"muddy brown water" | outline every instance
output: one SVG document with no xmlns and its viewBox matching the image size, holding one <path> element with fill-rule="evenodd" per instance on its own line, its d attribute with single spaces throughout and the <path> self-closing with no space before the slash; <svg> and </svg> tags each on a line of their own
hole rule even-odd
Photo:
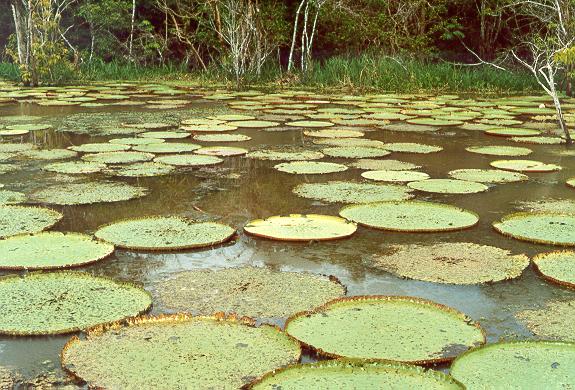
<svg viewBox="0 0 575 390">
<path fill-rule="evenodd" d="M 277 270 L 306 271 L 337 276 L 347 287 L 349 295 L 375 294 L 390 295 L 406 295 L 425 298 L 453 307 L 467 314 L 483 326 L 490 342 L 502 339 L 526 339 L 534 336 L 513 317 L 515 312 L 540 306 L 551 300 L 575 298 L 575 292 L 547 283 L 530 267 L 517 279 L 493 284 L 462 286 L 438 284 L 404 279 L 370 268 L 365 260 L 389 244 L 464 241 L 496 246 L 532 256 L 537 253 L 557 249 L 551 246 L 526 243 L 502 236 L 492 229 L 491 223 L 517 210 L 516 202 L 549 198 L 575 199 L 575 190 L 565 186 L 566 179 L 575 176 L 575 157 L 558 155 L 565 145 L 523 145 L 484 135 L 482 131 L 467 131 L 450 127 L 434 133 L 403 133 L 378 130 L 366 132 L 366 137 L 387 142 L 418 142 L 443 146 L 445 151 L 425 155 L 395 152 L 386 158 L 412 162 L 423 166 L 422 170 L 436 178 L 446 177 L 448 171 L 459 168 L 489 168 L 489 162 L 500 158 L 466 152 L 463 148 L 474 145 L 504 144 L 529 147 L 535 152 L 527 158 L 562 165 L 564 170 L 558 172 L 530 174 L 530 182 L 495 185 L 484 193 L 465 195 L 431 195 L 417 192 L 416 199 L 448 203 L 474 211 L 480 215 L 480 224 L 470 229 L 456 232 L 419 234 L 386 232 L 362 227 L 351 238 L 330 242 L 297 244 L 252 238 L 241 232 L 242 226 L 251 219 L 289 213 L 315 213 L 336 215 L 342 204 L 328 204 L 297 197 L 291 191 L 295 185 L 305 182 L 323 182 L 329 180 L 361 180 L 361 170 L 351 168 L 346 172 L 323 175 L 292 175 L 271 169 L 277 162 L 252 160 L 242 157 L 227 157 L 224 164 L 212 169 L 197 169 L 163 177 L 112 179 L 147 186 L 152 192 L 144 198 L 123 202 L 80 206 L 52 207 L 63 212 L 64 218 L 54 230 L 92 233 L 100 225 L 124 218 L 151 215 L 178 215 L 222 221 L 239 229 L 238 238 L 231 243 L 211 249 L 171 253 L 146 253 L 117 250 L 112 257 L 80 270 L 139 283 L 152 292 L 155 283 L 177 272 L 191 269 L 230 267 L 245 265 L 265 266 Z M 64 147 L 89 142 L 101 142 L 122 136 L 94 137 L 56 131 L 63 122 L 80 112 L 150 112 L 146 108 L 132 107 L 116 108 L 42 107 L 29 102 L 0 106 L 0 115 L 38 115 L 45 118 L 40 121 L 54 124 L 55 129 L 9 139 L 35 143 L 42 147 Z M 33 377 L 48 371 L 59 370 L 59 351 L 70 335 L 52 337 L 0 337 L 0 366 L 15 367 L 24 377 Z M 295 145 L 317 149 L 321 148 L 304 139 L 302 128 L 277 128 L 270 131 L 259 129 L 241 129 L 235 132 L 252 136 L 252 141 L 225 144 L 253 149 L 281 145 Z M 26 192 L 54 183 L 55 176 L 38 170 L 45 162 L 30 162 L 23 170 L 3 175 L 0 181 L 9 189 Z M 183 110 L 188 117 L 208 115 L 217 112 L 231 112 L 223 102 L 201 101 Z M 154 305 L 151 314 L 167 312 L 159 305 Z M 351 160 L 329 158 L 329 161 L 346 163 Z M 303 360 L 313 360 L 314 356 L 306 355 Z M 199 143 L 188 138 L 182 142 Z"/>
</svg>

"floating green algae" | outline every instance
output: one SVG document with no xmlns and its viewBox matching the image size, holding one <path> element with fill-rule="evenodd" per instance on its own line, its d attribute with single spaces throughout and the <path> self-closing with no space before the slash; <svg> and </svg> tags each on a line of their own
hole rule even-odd
<svg viewBox="0 0 575 390">
<path fill-rule="evenodd" d="M 485 336 L 481 328 L 465 315 L 455 310 L 431 301 L 411 297 L 373 296 L 358 296 L 334 300 L 312 311 L 299 313 L 287 319 L 285 328 L 287 333 L 300 341 L 303 345 L 311 347 L 322 356 L 381 360 L 420 364 L 446 362 L 472 347 L 483 344 L 485 340 Z"/>
<path fill-rule="evenodd" d="M 304 183 L 294 187 L 293 192 L 297 195 L 306 198 L 329 202 L 350 203 L 366 203 L 386 201 L 394 201 L 407 200 L 413 197 L 410 190 L 402 186 L 383 184 L 360 183 L 341 181 L 332 181 L 325 183 Z"/>
<path fill-rule="evenodd" d="M 78 331 L 97 325 L 136 316 L 148 310 L 152 303 L 150 294 L 133 284 L 117 282 L 110 279 L 77 272 L 58 271 L 50 273 L 33 273 L 23 277 L 15 275 L 0 278 L 0 304 L 3 309 L 3 314 L 0 318 L 0 333 L 11 335 L 47 335 L 60 334 Z"/>
<path fill-rule="evenodd" d="M 282 172 L 294 174 L 324 174 L 340 172 L 346 171 L 348 167 L 342 164 L 325 162 L 309 161 L 292 161 L 275 165 L 274 168 Z"/>
<path fill-rule="evenodd" d="M 387 143 L 382 147 L 391 152 L 409 153 L 426 154 L 439 152 L 443 150 L 443 148 L 439 146 L 423 144 L 415 143 L 411 143 L 406 142 L 402 143 Z"/>
<path fill-rule="evenodd" d="M 396 182 L 400 183 L 404 182 L 419 181 L 429 179 L 429 175 L 423 172 L 412 171 L 390 170 L 377 170 L 373 171 L 362 172 L 361 176 L 367 179 L 377 181 L 392 182 Z"/>
<path fill-rule="evenodd" d="M 345 288 L 336 278 L 306 273 L 272 271 L 266 268 L 243 267 L 214 270 L 198 270 L 182 272 L 167 280 L 161 281 L 156 289 L 160 306 L 172 311 L 179 311 L 207 315 L 218 312 L 234 313 L 240 316 L 247 316 L 257 318 L 278 318 L 287 317 L 300 311 L 312 309 L 331 300 L 345 295 Z"/>
<path fill-rule="evenodd" d="M 458 169 L 448 172 L 449 176 L 455 179 L 483 183 L 491 183 L 495 184 L 500 183 L 506 183 L 524 181 L 529 180 L 529 177 L 520 173 L 507 171 L 496 169 Z"/>
<path fill-rule="evenodd" d="M 356 225 L 341 218 L 335 216 L 311 214 L 292 214 L 285 216 L 274 216 L 263 219 L 258 219 L 250 221 L 244 227 L 244 231 L 249 234 L 259 237 L 282 241 L 319 241 L 339 239 L 351 236 L 357 229 Z"/>
<path fill-rule="evenodd" d="M 251 140 L 251 137 L 241 134 L 198 134 L 193 137 L 194 140 L 204 142 L 240 142 L 247 141 Z"/>
<path fill-rule="evenodd" d="M 407 186 L 413 189 L 425 192 L 447 194 L 469 194 L 483 192 L 489 189 L 485 184 L 470 181 L 453 179 L 427 179 L 425 180 L 408 182 Z"/>
<path fill-rule="evenodd" d="M 117 182 L 97 181 L 82 183 L 73 183 L 51 186 L 38 190 L 30 195 L 30 199 L 38 203 L 54 204 L 59 205 L 74 205 L 115 202 L 124 201 L 142 197 L 148 194 L 147 188 L 133 186 L 128 184 Z"/>
<path fill-rule="evenodd" d="M 130 150 L 131 146 L 129 145 L 120 144 L 112 143 L 91 143 L 89 144 L 84 144 L 77 146 L 72 146 L 68 149 L 78 152 L 87 153 L 97 153 L 118 152 Z"/>
<path fill-rule="evenodd" d="M 524 255 L 512 255 L 510 251 L 491 246 L 480 245 L 466 242 L 456 242 L 454 243 L 442 243 L 422 245 L 402 245 L 389 247 L 389 253 L 373 256 L 372 266 L 402 277 L 436 283 L 453 284 L 476 284 L 501 281 L 519 277 L 523 271 L 529 264 L 529 258 Z"/>
<path fill-rule="evenodd" d="M 41 168 L 46 171 L 58 173 L 69 174 L 85 174 L 96 173 L 106 169 L 106 165 L 101 163 L 90 162 L 80 161 L 68 161 L 70 162 L 55 163 L 49 164 Z"/>
<path fill-rule="evenodd" d="M 87 154 L 82 157 L 82 160 L 89 162 L 107 164 L 127 164 L 140 162 L 144 162 L 152 160 L 155 156 L 154 154 L 135 151 L 119 151 L 117 152 L 104 152 L 91 154 Z"/>
<path fill-rule="evenodd" d="M 7 190 L 0 190 L 0 205 L 15 204 L 17 204 L 25 202 L 27 198 L 25 194 L 19 192 Z"/>
<path fill-rule="evenodd" d="M 127 177 L 153 177 L 167 175 L 174 172 L 175 168 L 173 166 L 165 164 L 158 162 L 145 162 L 141 163 L 135 163 L 121 166 L 121 167 L 113 169 L 107 171 L 107 173 L 114 176 Z"/>
<path fill-rule="evenodd" d="M 379 170 L 388 171 L 395 171 L 412 170 L 421 168 L 421 166 L 411 163 L 398 160 L 389 160 L 367 159 L 360 159 L 348 165 L 352 167 L 364 170 L 370 170 L 375 171 Z"/>
<path fill-rule="evenodd" d="M 550 172 L 557 171 L 562 169 L 562 167 L 554 164 L 543 163 L 543 162 L 532 160 L 496 160 L 498 161 L 493 161 L 489 164 L 495 168 L 512 171 L 519 172 Z"/>
<path fill-rule="evenodd" d="M 575 246 L 575 214 L 566 214 L 545 212 L 531 213 L 522 212 L 508 215 L 502 218 L 500 222 L 494 222 L 493 226 L 495 230 L 502 234 L 519 240 L 545 244 L 565 246 Z"/>
<path fill-rule="evenodd" d="M 275 150 L 258 150 L 247 153 L 246 157 L 254 159 L 262 160 L 281 161 L 294 161 L 315 160 L 323 158 L 324 154 L 320 152 L 311 150 L 291 150 L 287 151 Z"/>
<path fill-rule="evenodd" d="M 471 227 L 478 223 L 479 217 L 474 213 L 454 206 L 438 203 L 415 201 L 404 201 L 400 202 L 382 202 L 348 206 L 341 209 L 339 215 L 347 219 L 365 226 L 386 230 L 405 232 L 433 232 L 459 230 Z"/>
<path fill-rule="evenodd" d="M 114 252 L 114 246 L 94 239 L 92 236 L 77 233 L 43 232 L 30 235 L 18 235 L 0 241 L 0 269 L 52 269 L 79 266 L 89 264 L 105 258 Z"/>
<path fill-rule="evenodd" d="M 46 208 L 8 205 L 2 205 L 0 208 L 0 238 L 4 238 L 25 233 L 36 233 L 51 227 L 63 218 L 63 215 L 57 211 Z"/>
<path fill-rule="evenodd" d="M 575 343 L 570 343 L 546 341 L 521 341 L 519 342 L 503 342 L 492 344 L 467 352 L 456 359 L 451 367 L 451 375 L 465 385 L 468 390 L 496 388 L 507 389 L 511 388 L 556 389 L 568 389 L 575 381 Z"/>
<path fill-rule="evenodd" d="M 155 162 L 177 166 L 186 166 L 191 167 L 213 165 L 223 163 L 224 160 L 216 156 L 191 154 L 189 155 L 186 154 L 182 155 L 175 155 L 161 156 L 154 159 Z"/>
<path fill-rule="evenodd" d="M 235 156 L 239 156 L 248 154 L 248 150 L 244 148 L 227 146 L 212 146 L 208 147 L 201 147 L 193 152 L 200 155 L 215 156 L 226 157 Z"/>
<path fill-rule="evenodd" d="M 536 255 L 533 259 L 536 269 L 542 274 L 544 278 L 554 283 L 567 286 L 575 289 L 575 251 L 555 251 L 553 252 L 543 253 Z"/>
<path fill-rule="evenodd" d="M 249 319 L 224 318 L 220 316 L 212 317 L 193 317 L 183 314 L 170 316 L 150 317 L 132 320 L 125 326 L 118 324 L 88 333 L 85 339 L 74 337 L 66 344 L 62 352 L 62 364 L 65 369 L 86 382 L 90 388 L 148 388 L 152 382 L 155 389 L 189 388 L 200 389 L 236 389 L 269 371 L 297 362 L 301 353 L 299 344 L 275 327 L 268 325 L 255 326 Z"/>
<path fill-rule="evenodd" d="M 522 323 L 536 336 L 547 340 L 570 341 L 575 342 L 575 334 L 572 319 L 575 315 L 575 300 L 570 300 L 566 301 L 550 301 L 544 307 L 520 311 L 514 316 Z"/>
<path fill-rule="evenodd" d="M 95 233 L 96 237 L 122 248 L 137 250 L 174 250 L 207 247 L 222 243 L 232 238 L 235 233 L 235 229 L 223 224 L 212 222 L 195 222 L 181 217 L 148 217 L 144 218 L 123 220 L 102 226 Z"/>
<path fill-rule="evenodd" d="M 391 153 L 388 151 L 380 148 L 364 147 L 349 147 L 343 146 L 341 147 L 331 147 L 325 148 L 321 151 L 326 155 L 331 157 L 346 158 L 368 158 L 383 157 L 388 155 Z"/>
<path fill-rule="evenodd" d="M 294 365 L 268 373 L 262 378 L 251 384 L 250 389 L 257 390 L 272 390 L 279 389 L 286 390 L 309 389 L 323 390 L 336 389 L 361 389 L 366 390 L 389 389 L 426 389 L 430 390 L 451 389 L 463 389 L 462 385 L 449 376 L 438 371 L 425 369 L 418 366 L 396 363 L 374 362 L 350 359 L 336 359 L 307 364 Z"/>
</svg>

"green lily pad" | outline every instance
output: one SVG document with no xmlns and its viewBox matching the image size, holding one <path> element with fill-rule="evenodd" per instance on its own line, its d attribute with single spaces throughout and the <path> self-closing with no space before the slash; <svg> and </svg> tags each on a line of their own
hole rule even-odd
<svg viewBox="0 0 575 390">
<path fill-rule="evenodd" d="M 100 239 L 112 243 L 118 247 L 135 250 L 175 250 L 197 248 L 213 246 L 230 240 L 235 235 L 235 229 L 223 224 L 211 222 L 195 222 L 181 217 L 148 217 L 144 218 L 123 220 L 102 226 L 95 232 L 95 236 Z"/>
<path fill-rule="evenodd" d="M 62 205 L 74 205 L 115 202 L 124 201 L 143 197 L 148 194 L 148 190 L 143 187 L 136 187 L 128 184 L 116 182 L 96 181 L 91 182 L 62 184 L 46 187 L 38 190 L 30 195 L 30 200 L 40 203 Z"/>
<path fill-rule="evenodd" d="M 275 127 L 279 125 L 281 123 L 277 122 L 261 120 L 242 120 L 240 121 L 236 121 L 228 122 L 227 125 L 234 126 L 238 128 L 262 128 Z"/>
<path fill-rule="evenodd" d="M 0 174 L 4 174 L 16 171 L 20 169 L 21 167 L 21 166 L 14 164 L 1 163 L 0 166 Z"/>
<path fill-rule="evenodd" d="M 425 180 L 408 182 L 407 186 L 413 189 L 425 192 L 447 194 L 469 194 L 483 192 L 489 189 L 485 184 L 470 181 L 451 179 L 429 179 Z"/>
<path fill-rule="evenodd" d="M 478 223 L 479 217 L 474 213 L 454 206 L 436 203 L 416 201 L 404 201 L 402 202 L 386 202 L 347 206 L 340 210 L 340 216 L 359 224 L 380 229 L 404 232 L 434 232 L 459 230 L 469 228 Z"/>
<path fill-rule="evenodd" d="M 294 151 L 261 150 L 258 150 L 247 153 L 246 157 L 254 159 L 262 160 L 281 161 L 294 161 L 315 160 L 323 158 L 324 154 L 317 151 L 308 150 Z"/>
<path fill-rule="evenodd" d="M 412 171 L 390 170 L 377 170 L 373 171 L 362 172 L 361 176 L 367 179 L 378 181 L 391 182 L 404 182 L 419 181 L 429 179 L 429 175 L 423 172 Z"/>
<path fill-rule="evenodd" d="M 511 137 L 510 140 L 514 142 L 533 144 L 546 145 L 557 145 L 566 143 L 565 139 L 560 137 L 542 136 L 534 136 L 532 137 Z"/>
<path fill-rule="evenodd" d="M 526 310 L 516 313 L 515 317 L 521 322 L 535 335 L 546 340 L 575 341 L 575 337 L 572 319 L 575 314 L 575 300 L 568 301 L 550 301 L 543 307 L 530 310 Z"/>
<path fill-rule="evenodd" d="M 554 252 L 544 253 L 536 255 L 533 259 L 533 261 L 538 271 L 542 274 L 544 278 L 554 283 L 567 286 L 575 289 L 575 251 L 556 251 Z"/>
<path fill-rule="evenodd" d="M 571 187 L 575 188 L 575 176 L 574 178 L 568 179 L 566 182 L 567 185 Z"/>
<path fill-rule="evenodd" d="M 166 142 L 162 139 L 144 138 L 138 138 L 134 137 L 132 138 L 118 138 L 109 140 L 110 143 L 115 144 L 132 145 L 130 146 L 137 145 L 143 145 L 155 143 L 159 143 Z M 187 137 L 190 134 L 185 133 Z"/>
<path fill-rule="evenodd" d="M 456 359 L 451 367 L 450 374 L 457 380 L 464 384 L 467 389 L 521 388 L 544 389 L 568 389 L 575 381 L 575 343 L 569 343 L 546 341 L 522 341 L 520 342 L 504 342 L 492 344 L 467 352 Z"/>
<path fill-rule="evenodd" d="M 461 384 L 449 376 L 438 371 L 425 369 L 418 366 L 396 363 L 373 362 L 349 359 L 338 359 L 334 360 L 320 361 L 315 363 L 295 365 L 268 373 L 262 378 L 251 384 L 250 389 L 256 390 L 291 389 L 314 389 L 318 390 L 341 389 L 362 389 L 366 390 L 387 389 L 425 389 L 430 390 L 451 389 L 455 390 L 464 388 Z"/>
<path fill-rule="evenodd" d="M 367 158 L 382 157 L 386 156 L 390 154 L 390 152 L 386 150 L 378 148 L 362 147 L 331 147 L 321 150 L 324 154 L 331 157 L 346 158 Z"/>
<path fill-rule="evenodd" d="M 300 311 L 312 309 L 328 301 L 345 295 L 345 288 L 336 278 L 306 273 L 270 271 L 266 268 L 243 267 L 215 270 L 197 270 L 178 273 L 174 277 L 159 283 L 157 287 L 158 299 L 161 306 L 172 311 L 179 311 L 207 315 L 218 312 L 234 313 L 240 316 L 248 316 L 256 318 L 278 318 L 287 317 Z"/>
<path fill-rule="evenodd" d="M 193 152 L 200 155 L 215 156 L 226 157 L 246 155 L 249 151 L 245 148 L 225 146 L 213 146 L 211 147 L 201 147 Z"/>
<path fill-rule="evenodd" d="M 226 124 L 214 123 L 209 124 L 185 125 L 184 125 L 179 129 L 191 132 L 200 132 L 215 133 L 231 131 L 236 130 L 238 126 L 233 126 Z"/>
<path fill-rule="evenodd" d="M 491 128 L 493 129 L 484 130 L 486 134 L 505 137 L 530 137 L 540 135 L 541 131 L 533 129 L 523 128 Z"/>
<path fill-rule="evenodd" d="M 443 148 L 439 146 L 422 144 L 416 143 L 388 143 L 384 144 L 383 148 L 392 152 L 408 153 L 412 153 L 425 154 L 439 152 L 443 150 Z"/>
<path fill-rule="evenodd" d="M 0 205 L 15 204 L 17 204 L 25 202 L 27 198 L 25 194 L 19 192 L 7 190 L 0 190 Z"/>
<path fill-rule="evenodd" d="M 410 124 L 420 125 L 437 126 L 441 127 L 448 126 L 457 126 L 465 124 L 460 120 L 449 119 L 437 118 L 416 118 L 412 119 L 409 119 L 405 121 Z"/>
<path fill-rule="evenodd" d="M 334 126 L 334 123 L 325 121 L 315 121 L 304 120 L 300 121 L 296 121 L 288 122 L 285 124 L 288 126 L 297 127 L 314 128 L 329 127 Z"/>
<path fill-rule="evenodd" d="M 82 160 L 89 162 L 107 164 L 128 164 L 133 163 L 150 161 L 155 157 L 154 154 L 135 151 L 120 151 L 116 152 L 103 152 L 99 153 L 87 154 L 82 157 Z"/>
<path fill-rule="evenodd" d="M 98 325 L 137 316 L 150 308 L 152 301 L 150 295 L 143 289 L 132 284 L 117 282 L 110 279 L 77 272 L 60 271 L 49 273 L 33 273 L 23 277 L 15 275 L 0 278 L 0 304 L 3 309 L 3 314 L 0 318 L 0 334 L 17 335 L 50 335 L 74 332 Z"/>
<path fill-rule="evenodd" d="M 29 150 L 35 149 L 37 147 L 33 144 L 25 143 L 0 143 L 0 153 L 17 153 Z"/>
<path fill-rule="evenodd" d="M 538 200 L 530 201 L 523 201 L 515 202 L 518 204 L 518 208 L 522 210 L 534 212 L 541 212 L 564 213 L 575 213 L 575 200 L 571 199 L 563 199 L 543 198 Z"/>
<path fill-rule="evenodd" d="M 402 277 L 436 283 L 455 284 L 476 284 L 501 281 L 519 277 L 523 271 L 529 264 L 529 258 L 524 255 L 512 255 L 509 251 L 495 247 L 463 242 L 451 243 L 444 243 L 421 245 L 400 245 L 390 247 L 388 253 L 381 255 L 374 256 L 372 266 Z"/>
<path fill-rule="evenodd" d="M 0 206 L 0 238 L 4 238 L 25 233 L 36 233 L 42 231 L 51 227 L 63 218 L 63 215 L 57 211 L 45 208 L 8 205 Z"/>
<path fill-rule="evenodd" d="M 197 141 L 208 142 L 240 142 L 247 141 L 251 140 L 251 137 L 241 134 L 198 134 L 192 138 Z"/>
<path fill-rule="evenodd" d="M 257 117 L 247 115 L 237 114 L 221 114 L 223 115 L 219 115 L 209 118 L 210 119 L 218 120 L 223 121 L 249 121 L 257 119 L 255 118 Z"/>
<path fill-rule="evenodd" d="M 55 163 L 49 164 L 41 168 L 46 171 L 57 173 L 70 174 L 84 174 L 97 173 L 107 168 L 105 164 L 89 162 L 81 161 L 68 161 L 70 162 Z"/>
<path fill-rule="evenodd" d="M 364 170 L 371 170 L 375 171 L 379 170 L 388 171 L 397 171 L 412 170 L 421 168 L 421 166 L 412 163 L 396 160 L 389 160 L 367 159 L 360 159 L 355 162 L 349 165 L 352 167 L 357 168 Z"/>
<path fill-rule="evenodd" d="M 498 161 L 493 161 L 489 164 L 495 168 L 517 172 L 550 172 L 557 171 L 562 169 L 562 167 L 554 164 L 550 164 L 532 160 L 496 160 Z"/>
<path fill-rule="evenodd" d="M 88 153 L 99 153 L 115 152 L 128 151 L 131 147 L 130 145 L 126 145 L 113 143 L 88 143 L 90 144 L 85 144 L 74 146 L 69 147 L 69 149 L 77 152 Z"/>
<path fill-rule="evenodd" d="M 15 130 L 3 129 L 0 124 L 0 136 L 20 136 L 28 134 L 30 132 L 27 130 Z"/>
<path fill-rule="evenodd" d="M 519 147 L 508 146 L 498 145 L 493 145 L 489 146 L 475 146 L 466 148 L 467 151 L 474 153 L 487 155 L 506 156 L 514 157 L 515 156 L 525 156 L 531 154 L 532 150 L 527 148 Z"/>
<path fill-rule="evenodd" d="M 72 158 L 77 156 L 77 152 L 66 149 L 44 149 L 42 150 L 30 150 L 19 153 L 21 154 L 19 155 L 30 159 L 41 160 L 56 160 L 67 159 Z"/>
<path fill-rule="evenodd" d="M 153 131 L 151 132 L 146 132 L 139 134 L 139 137 L 150 140 L 148 143 L 155 143 L 153 142 L 155 139 L 156 143 L 161 142 L 160 140 L 169 139 L 181 139 L 186 138 L 190 136 L 190 134 L 186 132 L 168 131 Z"/>
<path fill-rule="evenodd" d="M 301 353 L 300 346 L 276 327 L 265 325 L 256 327 L 247 319 L 212 317 L 193 317 L 183 314 L 178 315 L 136 319 L 124 326 L 116 325 L 101 331 L 89 332 L 84 340 L 74 337 L 66 344 L 62 352 L 62 364 L 65 369 L 94 388 L 126 389 L 131 388 L 148 388 L 152 383 L 156 387 L 169 389 L 182 388 L 207 389 L 236 389 L 267 372 L 297 362 Z"/>
<path fill-rule="evenodd" d="M 317 138 L 355 138 L 364 136 L 364 133 L 360 131 L 348 130 L 341 130 L 323 129 L 325 130 L 309 131 L 304 131 L 304 135 Z"/>
<path fill-rule="evenodd" d="M 44 232 L 30 235 L 20 235 L 0 240 L 0 269 L 10 269 L 14 270 L 27 269 L 51 269 L 82 266 L 104 259 L 114 252 L 114 246 L 94 239 L 90 236 L 77 233 Z"/>
<path fill-rule="evenodd" d="M 524 213 L 511 214 L 503 217 L 500 222 L 492 223 L 495 230 L 502 234 L 519 240 L 545 244 L 565 246 L 575 246 L 575 214 L 545 213 L 547 212 L 531 213 Z"/>
<path fill-rule="evenodd" d="M 293 192 L 297 195 L 306 198 L 319 200 L 328 202 L 351 203 L 366 203 L 386 201 L 398 201 L 411 199 L 413 196 L 408 189 L 402 186 L 383 184 L 360 183 L 341 181 L 331 181 L 326 183 L 304 183 L 294 187 Z"/>
<path fill-rule="evenodd" d="M 414 124 L 404 123 L 395 123 L 391 124 L 385 125 L 380 128 L 391 131 L 400 132 L 433 132 L 438 130 L 438 128 L 431 126 Z"/>
<path fill-rule="evenodd" d="M 448 172 L 449 176 L 455 179 L 483 183 L 506 183 L 524 181 L 529 180 L 529 177 L 520 173 L 494 169 L 459 169 Z"/>
<path fill-rule="evenodd" d="M 6 127 L 8 130 L 23 131 L 29 132 L 32 131 L 36 131 L 47 130 L 51 128 L 52 128 L 52 126 L 48 124 L 16 124 L 14 125 L 10 125 Z"/>
<path fill-rule="evenodd" d="M 174 127 L 172 124 L 160 122 L 149 122 L 147 123 L 125 124 L 123 126 L 136 129 L 155 130 L 168 129 Z"/>
<path fill-rule="evenodd" d="M 351 236 L 357 229 L 356 225 L 341 218 L 333 216 L 312 214 L 305 215 L 299 214 L 292 214 L 285 216 L 274 216 L 263 219 L 252 220 L 244 227 L 244 231 L 249 234 L 259 237 L 282 241 L 319 241 L 339 239 Z"/>
<path fill-rule="evenodd" d="M 340 172 L 346 171 L 348 167 L 342 164 L 332 163 L 327 162 L 307 161 L 292 161 L 275 165 L 274 168 L 279 171 L 294 174 L 324 174 Z"/>
<path fill-rule="evenodd" d="M 485 343 L 485 336 L 481 328 L 462 313 L 434 302 L 412 297 L 370 296 L 358 296 L 334 300 L 312 311 L 299 313 L 289 318 L 285 326 L 286 332 L 300 341 L 303 345 L 311 347 L 323 356 L 395 361 L 417 364 L 439 363 L 448 361 L 470 348 Z"/>
<path fill-rule="evenodd" d="M 196 144 L 188 143 L 152 143 L 154 144 L 140 145 L 134 146 L 133 149 L 140 152 L 151 153 L 179 153 L 192 152 L 202 147 Z"/>
<path fill-rule="evenodd" d="M 342 147 L 360 147 L 379 148 L 383 148 L 384 143 L 380 141 L 371 139 L 359 138 L 316 138 L 318 139 L 313 139 L 313 143 L 319 145 L 324 145 Z"/>
<path fill-rule="evenodd" d="M 173 166 L 165 164 L 158 162 L 145 162 L 141 163 L 137 163 L 125 165 L 108 171 L 107 173 L 114 176 L 127 177 L 153 177 L 167 175 L 174 172 L 175 168 Z"/>
<path fill-rule="evenodd" d="M 183 154 L 185 155 L 177 155 L 161 156 L 154 159 L 155 162 L 177 166 L 183 166 L 192 167 L 212 165 L 223 163 L 224 160 L 218 157 L 206 155 L 189 154 L 189 155 Z"/>
</svg>

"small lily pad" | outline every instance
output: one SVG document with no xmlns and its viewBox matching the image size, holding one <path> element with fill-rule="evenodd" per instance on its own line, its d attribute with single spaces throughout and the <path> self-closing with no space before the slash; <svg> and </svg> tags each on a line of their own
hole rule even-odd
<svg viewBox="0 0 575 390">
<path fill-rule="evenodd" d="M 407 200 L 413 197 L 409 189 L 401 186 L 382 184 L 360 183 L 341 181 L 331 181 L 326 183 L 304 183 L 294 187 L 293 192 L 297 195 L 306 198 L 319 200 L 328 202 L 345 203 L 366 203 L 386 201 L 392 201 Z"/>
<path fill-rule="evenodd" d="M 531 154 L 532 150 L 528 148 L 510 146 L 496 145 L 491 145 L 489 146 L 475 146 L 466 148 L 467 151 L 474 153 L 487 155 L 506 156 L 514 157 L 515 156 L 525 156 Z"/>
<path fill-rule="evenodd" d="M 463 180 L 449 179 L 429 179 L 425 180 L 408 182 L 407 186 L 413 189 L 425 192 L 447 194 L 470 194 L 484 192 L 490 188 L 481 183 Z"/>
<path fill-rule="evenodd" d="M 99 153 L 87 154 L 82 157 L 82 160 L 89 162 L 107 164 L 128 164 L 133 163 L 150 161 L 155 157 L 154 154 L 135 151 L 120 151 L 116 152 L 105 152 Z"/>
<path fill-rule="evenodd" d="M 140 152 L 151 153 L 181 153 L 192 152 L 202 147 L 196 144 L 188 143 L 177 143 L 173 142 L 169 143 L 165 143 L 156 143 L 144 145 L 138 145 L 133 147 L 133 149 Z"/>
<path fill-rule="evenodd" d="M 42 231 L 51 227 L 63 218 L 63 215 L 57 211 L 46 208 L 6 205 L 0 206 L 0 238 L 4 238 L 25 233 L 36 233 Z"/>
<path fill-rule="evenodd" d="M 554 164 L 550 164 L 532 160 L 496 160 L 498 161 L 493 161 L 489 164 L 495 168 L 512 171 L 519 172 L 550 172 L 557 171 L 562 169 L 562 167 Z"/>
<path fill-rule="evenodd" d="M 340 172 L 346 171 L 348 167 L 342 164 L 325 162 L 309 161 L 292 161 L 275 165 L 274 168 L 278 170 L 278 171 L 295 174 L 324 174 Z"/>
<path fill-rule="evenodd" d="M 41 168 L 46 171 L 58 173 L 69 174 L 85 174 L 96 173 L 106 169 L 106 165 L 101 163 L 88 162 L 82 161 L 68 161 L 70 162 L 55 163 L 49 164 Z"/>
<path fill-rule="evenodd" d="M 390 152 L 386 150 L 378 148 L 364 147 L 331 147 L 321 150 L 324 154 L 331 157 L 346 158 L 367 158 L 382 157 L 386 156 L 390 154 Z"/>
<path fill-rule="evenodd" d="M 565 246 L 575 246 L 575 214 L 565 214 L 544 212 L 534 213 L 530 213 L 522 212 L 508 215 L 502 218 L 500 222 L 492 223 L 495 230 L 502 234 L 519 240 L 545 244 Z"/>
<path fill-rule="evenodd" d="M 101 181 L 95 181 L 93 182 L 63 184 L 46 187 L 36 191 L 30 195 L 30 200 L 40 203 L 62 205 L 75 205 L 99 203 L 106 203 L 124 201 L 142 197 L 148 194 L 148 190 L 143 187 L 136 187 L 125 183 Z"/>
<path fill-rule="evenodd" d="M 404 182 L 419 181 L 429 179 L 429 175 L 423 172 L 412 171 L 390 170 L 377 170 L 371 171 L 364 172 L 360 175 L 365 178 L 376 181 L 393 182 L 397 182 L 399 183 Z"/>
<path fill-rule="evenodd" d="M 388 143 L 384 144 L 383 148 L 392 152 L 406 153 L 410 153 L 425 154 L 439 152 L 443 150 L 443 148 L 439 146 L 422 144 L 416 143 Z"/>
<path fill-rule="evenodd" d="M 455 179 L 475 182 L 484 183 L 506 183 L 524 181 L 529 180 L 529 177 L 520 173 L 507 171 L 496 169 L 459 169 L 448 172 L 449 176 Z"/>
<path fill-rule="evenodd" d="M 201 155 L 227 157 L 244 155 L 248 153 L 248 150 L 243 148 L 238 147 L 224 146 L 214 146 L 210 147 L 202 147 L 194 151 L 194 153 Z"/>
</svg>

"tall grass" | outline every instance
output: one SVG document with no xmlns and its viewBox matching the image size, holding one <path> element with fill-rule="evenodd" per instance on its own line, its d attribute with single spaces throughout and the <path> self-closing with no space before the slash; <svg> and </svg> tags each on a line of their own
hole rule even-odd
<svg viewBox="0 0 575 390">
<path fill-rule="evenodd" d="M 14 81 L 19 79 L 19 75 L 20 73 L 18 68 L 16 64 L 4 62 L 0 62 L 0 79 L 3 79 L 10 80 Z"/>
</svg>

